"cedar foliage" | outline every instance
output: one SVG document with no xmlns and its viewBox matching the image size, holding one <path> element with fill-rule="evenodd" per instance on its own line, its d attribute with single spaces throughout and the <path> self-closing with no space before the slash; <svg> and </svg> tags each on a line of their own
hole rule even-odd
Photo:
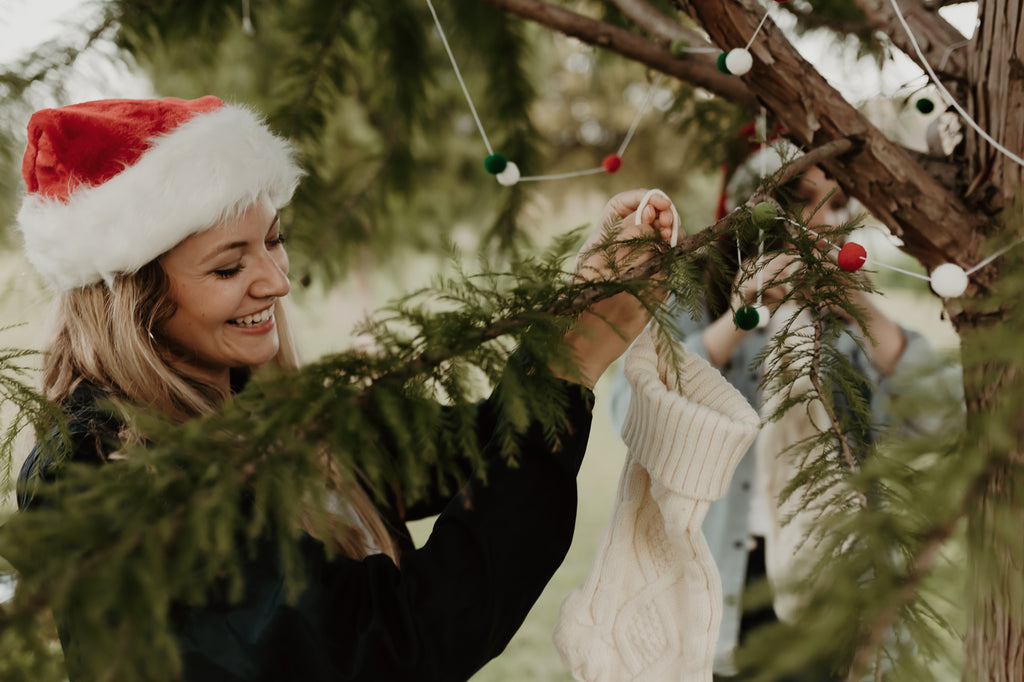
<svg viewBox="0 0 1024 682">
<path fill-rule="evenodd" d="M 814 371 L 816 390 L 781 407 L 800 410 L 807 400 L 851 405 L 842 419 L 805 444 L 804 453 L 816 453 L 787 491 L 810 504 L 838 482 L 846 493 L 838 503 L 820 507 L 823 584 L 805 585 L 809 595 L 800 623 L 759 632 L 740 655 L 766 680 L 813 659 L 849 675 L 911 680 L 931 679 L 929 660 L 960 653 L 949 643 L 967 639 L 965 680 L 1014 679 L 1024 663 L 979 623 L 1001 604 L 1009 607 L 993 621 L 1011 635 L 1020 629 L 1022 543 L 1020 529 L 1021 325 L 1017 304 L 1023 282 L 1020 252 L 1013 250 L 977 276 L 966 297 L 946 306 L 961 332 L 962 362 L 967 398 L 966 431 L 958 418 L 939 419 L 941 428 L 882 442 L 865 439 L 867 409 L 820 316 L 813 315 L 807 351 L 769 369 L 769 381 Z M 237 3 L 107 0 L 101 20 L 77 46 L 50 45 L 0 76 L 0 86 L 14 103 L 60 81 L 61 67 L 99 36 L 109 36 L 147 72 L 179 96 L 218 92 L 254 104 L 301 146 L 310 174 L 294 204 L 295 241 L 304 275 L 335 282 L 366 244 L 382 259 L 395 254 L 400 241 L 425 249 L 444 242 L 453 215 L 491 228 L 479 231 L 512 255 L 526 244 L 519 219 L 529 190 L 480 182 L 479 139 L 450 133 L 450 114 L 465 107 L 424 8 L 415 0 L 253 3 L 254 37 L 242 36 Z M 123 594 L 137 599 L 129 613 L 153 644 L 154 661 L 174 658 L 159 618 L 171 598 L 197 598 L 216 571 L 232 576 L 234 531 L 272 528 L 286 540 L 298 498 L 315 490 L 309 441 L 283 437 L 294 429 L 326 426 L 303 417 L 309 404 L 339 420 L 322 438 L 368 444 L 380 436 L 341 404 L 372 410 L 384 430 L 406 412 L 416 418 L 402 427 L 431 443 L 441 427 L 456 451 L 468 447 L 457 418 L 444 425 L 431 398 L 441 395 L 457 407 L 479 396 L 479 375 L 494 383 L 516 341 L 538 358 L 557 351 L 557 337 L 579 296 L 546 260 L 538 265 L 512 257 L 509 268 L 449 279 L 390 309 L 392 325 L 373 326 L 378 353 L 345 353 L 308 366 L 298 378 L 260 377 L 217 417 L 160 435 L 162 445 L 123 462 L 125 491 L 159 491 L 177 504 L 182 525 L 155 523 L 148 552 L 112 542 L 106 549 L 119 567 L 105 601 L 94 602 L 97 618 Z M 530 112 L 547 77 L 536 25 L 511 18 L 530 6 L 558 7 L 601 17 L 598 29 L 574 29 L 578 38 L 607 48 L 601 63 L 611 70 L 615 51 L 680 77 L 668 53 L 669 36 L 703 27 L 724 48 L 737 46 L 722 36 L 757 23 L 764 9 L 742 0 L 716 2 L 722 18 L 712 22 L 706 0 L 650 2 L 663 15 L 655 26 L 636 18 L 637 3 L 621 0 L 569 2 L 456 0 L 436 3 L 463 65 L 479 60 L 466 74 L 496 146 L 525 167 L 535 160 L 572 151 L 540 137 Z M 842 186 L 904 234 L 907 251 L 928 267 L 948 259 L 968 265 L 1018 238 L 1021 228 L 1013 184 L 978 170 L 988 151 L 968 132 L 950 158 L 912 157 L 898 183 L 865 185 L 867 179 L 893 174 L 877 157 L 866 167 L 866 146 L 823 162 Z M 788 84 L 761 71 L 741 84 L 693 69 L 676 85 L 668 148 L 711 166 L 733 153 L 735 123 L 753 114 L 726 101 L 730 93 L 744 105 L 760 99 L 806 150 L 848 134 L 858 145 L 874 128 L 859 120 L 851 132 L 830 119 L 832 101 L 823 96 L 800 98 L 820 108 L 810 117 L 771 96 Z M 50 562 L 46 591 L 24 583 L 15 602 L 3 608 L 0 650 L 4 679 L 58 679 L 47 608 L 91 580 L 109 580 Z M 814 1 L 779 5 L 808 27 L 823 26 L 882 59 L 887 49 L 910 50 L 880 3 Z M 16 561 L 37 552 L 46 533 L 67 534 L 70 558 L 89 551 L 82 542 L 101 519 L 127 518 L 112 501 L 144 499 L 83 486 L 98 504 L 74 529 L 20 518 L 2 529 L 0 554 Z M 813 312 L 834 305 L 857 317 L 842 292 L 864 283 L 825 264 L 800 242 L 795 246 L 814 285 Z M 245 442 L 288 455 L 261 460 L 251 479 L 238 479 L 242 467 L 180 457 L 181 447 L 216 447 L 250 462 Z M 504 405 L 515 414 L 559 418 L 550 394 L 513 383 Z M 399 458 L 386 472 L 356 447 L 338 452 L 344 466 L 361 465 L 370 477 L 404 477 L 414 491 L 422 471 Z M 921 367 L 921 385 L 897 409 L 944 415 L 934 378 L 950 368 Z M 962 51 L 952 50 L 939 73 L 956 93 L 984 109 L 984 87 L 972 90 Z M 672 266 L 671 280 L 682 305 L 693 308 L 701 290 L 698 261 L 682 258 Z M 229 511 L 242 483 L 266 500 L 266 517 L 242 519 Z M 191 584 L 167 568 L 141 571 L 149 561 L 191 568 L 200 548 L 211 558 Z M 644 57 L 600 36 L 617 26 L 656 49 Z M 743 212 L 679 250 L 713 259 L 704 239 L 737 228 Z M 254 413 L 275 415 L 279 404 L 291 415 L 256 433 L 236 429 Z M 195 507 L 225 512 L 207 529 L 190 528 Z M 954 208 L 924 226 L 907 206 Z M 1003 2 L 980 2 L 982 16 L 998 23 Z M 942 195 L 914 191 L 925 177 L 941 179 Z M 941 32 L 943 19 L 920 3 L 920 20 Z M 26 381 L 11 390 L 27 405 L 40 405 Z M 185 482 L 197 482 L 207 501 L 192 499 Z M 607 286 L 641 293 L 640 280 Z M 985 56 L 989 32 L 968 53 Z M 934 40 L 933 64 L 950 44 Z M 845 447 L 856 465 L 831 455 Z M 763 34 L 775 51 L 786 39 Z M 780 58 L 776 70 L 785 77 L 792 65 Z M 129 655 L 120 665 L 150 665 Z M 14 131 L 16 115 L 1 120 Z"/>
</svg>

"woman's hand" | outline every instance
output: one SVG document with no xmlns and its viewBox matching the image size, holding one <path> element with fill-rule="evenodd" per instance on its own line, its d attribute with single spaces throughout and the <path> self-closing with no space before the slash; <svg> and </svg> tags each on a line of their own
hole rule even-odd
<svg viewBox="0 0 1024 682">
<path fill-rule="evenodd" d="M 799 267 L 799 261 L 793 254 L 776 253 L 745 261 L 737 274 L 734 288 L 733 309 L 756 303 L 760 293 L 760 302 L 768 307 L 772 312 L 792 290 L 792 285 L 786 281 L 794 273 L 794 268 Z"/>
<path fill-rule="evenodd" d="M 643 209 L 637 225 L 636 213 L 648 190 L 635 189 L 615 195 L 606 205 L 601 219 L 579 252 L 576 263 L 576 277 L 585 281 L 605 280 L 644 263 L 657 253 L 657 249 L 639 249 L 632 245 L 617 243 L 644 237 L 657 237 L 667 245 L 672 236 L 677 218 L 671 202 L 664 194 L 652 194 Z M 565 337 L 576 360 L 575 367 L 550 367 L 556 376 L 581 383 L 591 389 L 610 364 L 620 357 L 651 319 L 648 308 L 631 294 L 624 292 L 597 302 L 581 314 L 577 322 Z M 646 304 L 654 307 L 664 300 L 668 292 L 663 289 L 651 289 Z M 613 244 L 605 249 L 609 229 L 615 230 Z"/>
</svg>

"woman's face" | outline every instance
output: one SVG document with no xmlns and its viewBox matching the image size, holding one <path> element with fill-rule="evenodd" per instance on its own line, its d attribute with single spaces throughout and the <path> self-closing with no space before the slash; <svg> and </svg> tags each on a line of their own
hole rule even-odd
<svg viewBox="0 0 1024 682">
<path fill-rule="evenodd" d="M 272 359 L 278 351 L 279 342 L 274 315 L 275 302 L 289 292 L 288 272 L 289 262 L 283 245 L 278 214 L 270 202 L 264 199 L 254 204 L 239 217 L 186 239 L 161 257 L 160 261 L 169 281 L 169 296 L 176 306 L 175 314 L 162 326 L 162 332 L 193 373 L 228 388 L 230 368 L 259 365 Z"/>
<path fill-rule="evenodd" d="M 849 220 L 849 200 L 847 196 L 835 181 L 828 177 L 820 167 L 814 166 L 802 174 L 798 181 L 795 192 L 795 198 L 802 208 L 802 217 L 809 228 L 839 225 Z"/>
</svg>

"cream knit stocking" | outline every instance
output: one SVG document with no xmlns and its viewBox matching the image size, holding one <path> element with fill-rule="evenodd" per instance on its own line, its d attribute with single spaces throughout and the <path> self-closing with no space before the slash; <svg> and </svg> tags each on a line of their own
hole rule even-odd
<svg viewBox="0 0 1024 682">
<path fill-rule="evenodd" d="M 723 495 L 735 468 L 758 431 L 758 416 L 741 395 L 707 362 L 676 345 L 680 372 L 676 373 L 659 350 L 651 328 L 637 339 L 626 358 L 625 372 L 633 394 L 622 432 L 628 451 L 613 513 L 588 577 L 563 602 L 554 634 L 555 645 L 576 679 L 591 682 L 636 680 L 681 682 L 710 680 L 721 610 L 721 588 L 718 574 L 700 527 L 710 501 Z"/>
</svg>

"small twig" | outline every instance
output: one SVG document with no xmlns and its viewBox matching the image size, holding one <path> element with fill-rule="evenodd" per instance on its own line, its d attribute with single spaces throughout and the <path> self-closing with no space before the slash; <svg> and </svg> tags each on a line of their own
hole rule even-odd
<svg viewBox="0 0 1024 682">
<path fill-rule="evenodd" d="M 817 396 L 830 421 L 830 426 L 838 441 L 840 450 L 850 472 L 856 471 L 857 466 L 847 438 L 834 410 L 825 398 L 820 379 L 821 336 L 822 332 L 820 317 L 816 317 L 813 325 L 814 331 L 814 338 L 810 372 L 810 380 Z M 862 509 L 868 509 L 866 496 L 861 492 L 857 492 L 858 501 Z"/>
<path fill-rule="evenodd" d="M 857 680 L 867 665 L 867 658 L 880 648 L 901 607 L 912 600 L 921 583 L 931 570 L 941 555 L 940 551 L 942 547 L 953 535 L 959 522 L 984 494 L 995 469 L 1002 464 L 1002 460 L 994 459 L 975 479 L 962 498 L 953 516 L 944 523 L 933 527 L 924 536 L 925 541 L 910 567 L 905 574 L 898 594 L 877 617 L 868 630 L 868 634 L 858 647 L 852 662 L 848 679 Z"/>
<path fill-rule="evenodd" d="M 300 110 L 305 108 L 312 97 L 323 71 L 329 50 L 341 28 L 343 20 L 351 4 L 350 2 L 343 2 L 336 6 L 320 45 L 311 65 L 304 92 L 296 104 L 296 108 Z"/>
</svg>

